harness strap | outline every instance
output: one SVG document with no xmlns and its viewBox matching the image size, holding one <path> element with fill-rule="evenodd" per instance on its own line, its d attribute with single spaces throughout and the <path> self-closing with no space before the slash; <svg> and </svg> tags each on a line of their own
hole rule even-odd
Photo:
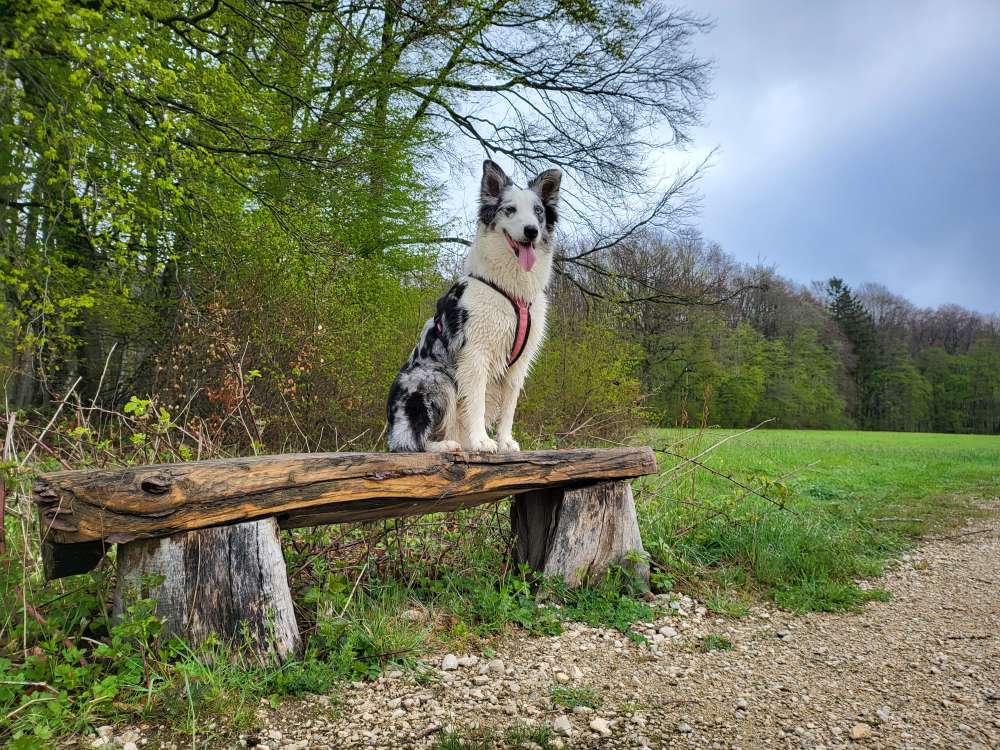
<svg viewBox="0 0 1000 750">
<path fill-rule="evenodd" d="M 470 273 L 470 277 L 487 285 L 506 298 L 511 305 L 515 314 L 516 326 L 511 351 L 507 359 L 507 367 L 512 366 L 521 356 L 525 348 L 531 327 L 530 304 L 523 299 L 510 294 L 501 287 L 486 279 Z"/>
</svg>

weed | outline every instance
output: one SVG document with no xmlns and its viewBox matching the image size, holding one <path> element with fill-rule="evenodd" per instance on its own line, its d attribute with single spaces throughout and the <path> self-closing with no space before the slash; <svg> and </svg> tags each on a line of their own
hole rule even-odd
<svg viewBox="0 0 1000 750">
<path fill-rule="evenodd" d="M 637 597 L 643 588 L 641 582 L 637 582 L 629 571 L 618 566 L 608 571 L 603 580 L 592 585 L 573 589 L 567 588 L 561 581 L 554 579 L 543 582 L 543 596 L 559 600 L 562 614 L 567 619 L 588 624 L 593 627 L 609 627 L 633 637 L 637 637 L 628 629 L 634 622 L 649 620 L 655 618 L 655 610 Z"/>
<path fill-rule="evenodd" d="M 562 685 L 555 685 L 550 692 L 550 696 L 554 704 L 570 709 L 581 706 L 597 710 L 603 703 L 603 699 L 591 688 L 585 687 L 574 687 Z"/>
<path fill-rule="evenodd" d="M 551 748 L 551 733 L 548 727 L 544 725 L 533 726 L 519 723 L 502 730 L 461 728 L 452 730 L 439 734 L 433 746 L 434 750 L 498 750 L 502 748 L 519 749 L 525 746 L 535 745 L 545 750 Z"/>
<path fill-rule="evenodd" d="M 750 611 L 748 602 L 744 599 L 725 590 L 717 589 L 714 593 L 705 600 L 705 605 L 708 610 L 715 613 L 731 617 L 740 618 L 748 616 Z"/>
<path fill-rule="evenodd" d="M 701 639 L 700 646 L 700 650 L 705 653 L 716 651 L 728 651 L 733 649 L 733 643 L 728 637 L 720 634 L 710 633 Z"/>
</svg>

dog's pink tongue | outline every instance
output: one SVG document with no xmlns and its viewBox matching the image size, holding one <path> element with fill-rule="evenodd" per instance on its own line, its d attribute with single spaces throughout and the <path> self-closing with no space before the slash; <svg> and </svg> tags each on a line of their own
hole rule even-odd
<svg viewBox="0 0 1000 750">
<path fill-rule="evenodd" d="M 533 246 L 529 243 L 519 244 L 519 251 L 517 255 L 518 265 L 526 272 L 530 272 L 536 260 L 536 256 Z"/>
</svg>

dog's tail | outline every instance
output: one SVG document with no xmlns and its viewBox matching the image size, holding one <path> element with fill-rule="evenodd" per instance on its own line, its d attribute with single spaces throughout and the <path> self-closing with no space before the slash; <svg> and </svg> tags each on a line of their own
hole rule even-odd
<svg viewBox="0 0 1000 750">
<path fill-rule="evenodd" d="M 387 440 L 387 444 L 389 452 L 422 452 L 426 450 L 426 440 L 423 436 L 413 434 L 409 429 L 393 429 L 394 425 L 390 424 L 390 434 Z"/>
<path fill-rule="evenodd" d="M 431 417 L 422 393 L 418 391 L 409 393 L 391 393 L 387 408 L 388 426 L 387 446 L 390 452 L 422 452 L 426 450 L 426 445 L 431 432 Z"/>
</svg>

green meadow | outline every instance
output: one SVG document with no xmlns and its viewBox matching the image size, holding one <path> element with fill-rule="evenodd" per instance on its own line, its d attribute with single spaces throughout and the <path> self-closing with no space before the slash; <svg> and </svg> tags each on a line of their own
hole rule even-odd
<svg viewBox="0 0 1000 750">
<path fill-rule="evenodd" d="M 977 498 L 995 493 L 1000 483 L 1000 438 L 987 436 L 843 431 L 750 430 L 649 430 L 641 439 L 657 449 L 662 474 L 641 483 L 637 493 L 640 521 L 659 585 L 695 588 L 721 611 L 739 615 L 754 596 L 764 596 L 795 612 L 852 608 L 872 598 L 884 598 L 885 592 L 858 585 L 858 580 L 881 573 L 886 561 L 911 546 L 920 535 L 950 527 L 979 511 Z"/>
</svg>

